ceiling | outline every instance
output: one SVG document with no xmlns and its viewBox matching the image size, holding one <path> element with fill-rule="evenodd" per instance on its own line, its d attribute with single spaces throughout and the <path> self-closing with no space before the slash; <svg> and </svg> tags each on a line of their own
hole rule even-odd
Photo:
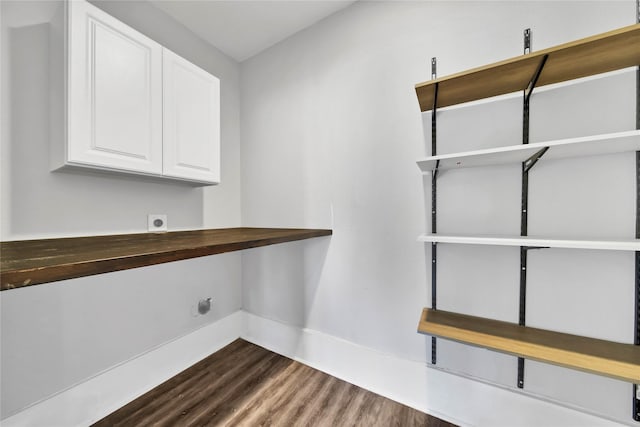
<svg viewBox="0 0 640 427">
<path fill-rule="evenodd" d="M 253 0 L 150 0 L 153 4 L 170 15 L 199 36 L 231 57 L 240 62 L 272 46 L 295 33 L 348 6 L 357 0 L 293 0 L 287 1 Z"/>
</svg>

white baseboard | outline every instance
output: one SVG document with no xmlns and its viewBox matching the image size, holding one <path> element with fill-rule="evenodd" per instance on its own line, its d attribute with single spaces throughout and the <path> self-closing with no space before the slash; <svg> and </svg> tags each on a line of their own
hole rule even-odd
<svg viewBox="0 0 640 427">
<path fill-rule="evenodd" d="M 2 427 L 57 427 L 88 426 L 119 408 L 240 337 L 244 329 L 245 315 L 241 310 L 226 317 L 115 367 L 67 390 L 61 392 L 18 413 L 1 421 Z"/>
<path fill-rule="evenodd" d="M 511 427 L 568 426 L 621 426 L 618 423 L 520 393 L 431 368 L 425 364 L 392 356 L 316 331 L 294 327 L 246 313 L 247 330 L 242 338 L 378 394 L 461 426 L 507 426 Z"/>
<path fill-rule="evenodd" d="M 56 427 L 87 426 L 100 419 L 233 341 L 239 337 L 393 400 L 462 426 L 500 426 L 519 427 L 558 426 L 614 426 L 620 424 L 546 401 L 498 387 L 431 368 L 424 364 L 395 357 L 316 331 L 294 327 L 238 310 L 233 314 L 100 374 L 78 385 L 53 396 L 1 421 L 2 427 Z"/>
</svg>

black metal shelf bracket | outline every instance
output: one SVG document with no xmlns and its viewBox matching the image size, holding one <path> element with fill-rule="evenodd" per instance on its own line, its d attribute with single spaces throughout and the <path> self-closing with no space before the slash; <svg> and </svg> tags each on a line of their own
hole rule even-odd
<svg viewBox="0 0 640 427">
<path fill-rule="evenodd" d="M 437 184 L 439 161 L 437 161 L 435 169 L 432 174 L 431 187 L 431 232 L 435 234 L 437 229 L 437 197 Z M 431 249 L 432 260 L 431 271 L 431 304 L 433 310 L 437 309 L 437 243 L 433 241 Z M 431 122 L 432 126 L 431 138 L 431 155 L 434 156 L 437 154 L 437 109 L 439 85 L 437 82 L 434 86 L 434 97 Z M 435 365 L 437 361 L 437 342 L 436 337 L 431 337 L 431 364 Z M 437 61 L 435 56 L 431 60 L 431 75 L 432 79 L 437 79 Z"/>
<path fill-rule="evenodd" d="M 523 111 L 523 144 L 529 144 L 529 114 L 530 108 L 529 108 L 531 96 L 544 67 L 547 61 L 548 55 L 544 55 L 541 60 L 538 66 L 527 87 L 524 92 Z"/>
<path fill-rule="evenodd" d="M 544 154 L 548 151 L 549 147 L 545 147 L 537 152 L 526 160 L 524 161 L 525 172 L 528 172 L 540 159 Z"/>
</svg>

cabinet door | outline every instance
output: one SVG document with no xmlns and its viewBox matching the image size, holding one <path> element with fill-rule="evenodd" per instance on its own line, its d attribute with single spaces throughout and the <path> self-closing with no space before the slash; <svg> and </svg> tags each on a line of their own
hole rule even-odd
<svg viewBox="0 0 640 427">
<path fill-rule="evenodd" d="M 68 80 L 68 95 L 67 144 L 66 163 L 92 167 L 158 174 L 162 172 L 162 50 L 160 45 L 85 1 L 69 1 L 68 6 Z"/>
<path fill-rule="evenodd" d="M 163 175 L 209 183 L 220 183 L 220 122 L 219 79 L 170 51 L 163 49 L 163 97 L 164 101 L 163 138 L 163 156 L 164 162 Z"/>
</svg>

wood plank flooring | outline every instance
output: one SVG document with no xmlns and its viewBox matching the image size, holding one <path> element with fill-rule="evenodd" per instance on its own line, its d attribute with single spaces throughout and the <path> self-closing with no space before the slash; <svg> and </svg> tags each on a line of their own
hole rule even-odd
<svg viewBox="0 0 640 427">
<path fill-rule="evenodd" d="M 258 346 L 239 339 L 94 424 L 98 427 L 111 426 L 330 426 L 414 426 L 449 427 L 453 425 L 365 390 Z"/>
</svg>

